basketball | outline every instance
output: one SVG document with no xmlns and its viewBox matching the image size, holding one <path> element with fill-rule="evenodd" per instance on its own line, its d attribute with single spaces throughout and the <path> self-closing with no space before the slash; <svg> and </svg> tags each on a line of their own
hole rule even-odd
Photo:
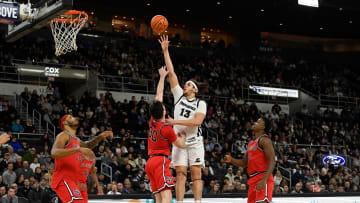
<svg viewBox="0 0 360 203">
<path fill-rule="evenodd" d="M 151 27 L 153 31 L 157 33 L 161 33 L 165 31 L 166 30 L 168 26 L 168 22 L 166 18 L 167 17 L 165 17 L 161 15 L 157 15 L 153 17 L 151 21 Z"/>
</svg>

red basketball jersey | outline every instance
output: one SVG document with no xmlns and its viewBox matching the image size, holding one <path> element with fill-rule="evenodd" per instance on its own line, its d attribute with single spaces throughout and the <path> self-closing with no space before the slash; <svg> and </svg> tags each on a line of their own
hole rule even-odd
<svg viewBox="0 0 360 203">
<path fill-rule="evenodd" d="M 263 134 L 265 135 L 261 136 L 255 140 L 250 142 L 248 145 L 248 151 L 247 149 L 248 157 L 248 175 L 250 176 L 253 174 L 266 171 L 268 165 L 268 161 L 266 157 L 265 153 L 262 148 L 261 150 L 260 144 L 259 142 L 262 137 L 266 137 L 267 135 Z"/>
<path fill-rule="evenodd" d="M 80 165 L 79 152 L 62 158 L 55 158 L 55 169 L 52 178 L 51 182 L 51 186 L 52 188 L 56 188 L 60 181 L 62 181 L 64 177 L 65 177 L 69 178 L 73 180 L 77 180 L 80 172 Z M 64 150 L 65 149 L 79 148 L 80 146 L 79 142 L 69 133 L 67 131 L 63 131 L 69 135 L 69 142 L 64 146 Z"/>
<path fill-rule="evenodd" d="M 80 160 L 80 166 L 81 174 L 79 176 L 79 182 L 84 183 L 86 183 L 88 176 L 91 170 L 93 164 L 93 160 L 89 160 L 81 153 L 79 153 L 80 158 L 81 162 Z"/>
<path fill-rule="evenodd" d="M 177 137 L 173 129 L 170 124 L 167 123 L 154 120 L 152 116 L 149 124 L 150 130 L 149 129 L 148 144 L 148 155 L 150 156 L 156 154 L 160 154 L 164 155 L 169 156 L 171 147 L 171 144 L 176 141 Z"/>
</svg>

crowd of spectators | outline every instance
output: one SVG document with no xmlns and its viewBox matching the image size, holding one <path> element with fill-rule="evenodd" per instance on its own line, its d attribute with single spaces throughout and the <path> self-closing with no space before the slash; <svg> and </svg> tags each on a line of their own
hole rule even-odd
<svg viewBox="0 0 360 203">
<path fill-rule="evenodd" d="M 269 52 L 259 51 L 249 54 L 238 54 L 238 49 L 231 45 L 227 47 L 214 43 L 207 45 L 203 44 L 202 54 L 195 56 L 186 56 L 177 53 L 187 53 L 187 51 L 176 50 L 177 43 L 172 41 L 174 46 L 170 47 L 176 71 L 182 80 L 186 80 L 192 77 L 202 82 L 209 84 L 209 95 L 225 96 L 230 97 L 234 95 L 239 96 L 241 88 L 248 88 L 249 83 L 257 83 L 296 87 L 305 89 L 315 94 L 323 94 L 333 96 L 348 96 L 355 97 L 359 96 L 359 88 L 357 84 L 360 78 L 357 69 L 345 62 L 341 65 L 330 64 L 326 61 L 313 61 L 300 57 L 298 52 L 293 57 L 278 51 Z M 156 40 L 133 36 L 118 34 L 121 36 L 94 38 L 78 37 L 78 51 L 64 56 L 56 57 L 49 50 L 54 50 L 54 43 L 46 38 L 32 35 L 24 37 L 13 43 L 4 45 L 6 51 L 0 51 L 0 65 L 11 65 L 11 59 L 19 59 L 33 62 L 54 63 L 68 64 L 86 66 L 103 75 L 114 75 L 131 78 L 134 83 L 143 84 L 145 79 L 156 79 L 155 70 L 163 65 L 163 59 L 160 47 Z M 3 67 L 3 72 L 10 68 Z"/>
<path fill-rule="evenodd" d="M 261 114 L 267 116 L 272 122 L 270 136 L 273 141 L 276 154 L 276 167 L 274 173 L 275 184 L 274 191 L 277 194 L 312 192 L 343 192 L 358 191 L 360 175 L 360 158 L 359 121 L 360 114 L 358 108 L 345 108 L 339 116 L 333 111 L 324 111 L 308 112 L 305 107 L 299 115 L 288 115 L 281 111 L 280 106 L 276 104 L 267 112 L 260 112 L 255 102 L 249 102 L 242 98 L 240 88 L 245 88 L 250 82 L 271 83 L 305 88 L 316 93 L 356 96 L 356 90 L 346 77 L 353 72 L 350 68 L 336 75 L 322 66 L 316 66 L 303 60 L 292 63 L 286 62 L 279 56 L 260 55 L 247 58 L 238 58 L 213 55 L 217 49 L 211 49 L 206 57 L 180 59 L 175 64 L 180 81 L 193 77 L 198 80 L 209 84 L 207 95 L 226 97 L 224 98 L 213 97 L 207 100 L 208 109 L 204 124 L 205 166 L 203 170 L 204 194 L 239 193 L 247 193 L 247 182 L 248 178 L 246 169 L 238 168 L 225 163 L 223 158 L 226 153 L 232 153 L 233 157 L 241 158 L 246 152 L 248 143 L 253 137 L 251 126 Z M 43 120 L 55 124 L 57 133 L 60 132 L 60 120 L 63 115 L 70 113 L 81 120 L 77 135 L 80 139 L 87 140 L 106 130 L 113 130 L 114 138 L 109 142 L 102 142 L 94 151 L 96 155 L 98 169 L 103 162 L 111 167 L 103 172 L 113 171 L 112 181 L 98 170 L 98 178 L 105 194 L 115 194 L 150 193 L 150 182 L 144 171 L 147 158 L 147 135 L 150 103 L 143 98 L 138 100 L 134 97 L 130 100 L 116 101 L 109 92 L 98 97 L 89 89 L 79 98 L 66 96 L 59 87 L 53 87 L 50 82 L 44 94 L 25 88 L 21 96 L 29 105 L 29 112 L 37 109 L 43 116 Z M 129 40 L 103 40 L 91 42 L 84 40 L 79 40 L 79 50 L 71 55 L 55 58 L 46 50 L 51 50 L 52 43 L 40 39 L 34 40 L 21 39 L 15 44 L 8 44 L 10 52 L 0 51 L 0 63 L 10 65 L 11 59 L 15 58 L 52 63 L 76 64 L 95 68 L 99 73 L 130 77 L 136 80 L 147 78 L 156 79 L 155 69 L 161 65 L 162 57 L 159 45 L 145 39 L 129 37 Z M 33 202 L 53 197 L 53 191 L 48 187 L 54 165 L 50 152 L 53 141 L 46 133 L 37 145 L 32 145 L 20 139 L 13 138 L 8 146 L 2 146 L 0 156 L 0 194 L 6 198 L 15 191 L 16 196 L 28 198 Z M 36 133 L 37 129 L 33 125 L 31 120 L 21 121 L 15 106 L 4 96 L 0 102 L 0 129 L 4 131 Z M 352 167 L 336 165 L 330 162 L 324 165 L 322 159 L 326 154 L 344 155 L 353 160 Z M 172 112 L 173 100 L 167 84 L 164 102 L 169 112 Z M 97 194 L 93 181 L 89 178 L 89 194 Z M 189 180 L 186 185 L 186 194 L 192 194 L 192 184 Z M 148 44 L 152 49 L 144 48 L 143 44 Z M 319 80 L 325 74 L 328 80 Z"/>
<path fill-rule="evenodd" d="M 326 114 L 306 113 L 306 119 L 300 116 L 292 117 L 282 112 L 280 106 L 276 104 L 267 112 L 261 112 L 257 107 L 255 101 L 250 103 L 234 98 L 228 98 L 223 100 L 214 99 L 208 100 L 208 111 L 203 124 L 204 129 L 205 166 L 203 170 L 204 194 L 238 193 L 246 193 L 248 188 L 247 182 L 248 178 L 246 169 L 238 168 L 225 163 L 222 159 L 227 152 L 240 159 L 246 153 L 248 141 L 252 139 L 251 125 L 262 114 L 270 118 L 272 125 L 270 136 L 273 141 L 276 154 L 276 167 L 274 172 L 275 182 L 274 193 L 330 192 L 343 192 L 358 191 L 360 174 L 359 154 L 359 124 L 354 120 L 348 118 L 358 118 L 359 114 L 355 111 L 343 113 L 337 117 L 326 117 Z M 40 111 L 46 120 L 54 124 L 60 133 L 60 119 L 64 114 L 71 113 L 80 119 L 78 134 L 79 139 L 87 140 L 106 130 L 113 130 L 114 138 L 109 142 L 103 142 L 94 150 L 97 161 L 96 165 L 99 170 L 102 162 L 108 164 L 111 168 L 103 171 L 105 175 L 98 170 L 100 183 L 104 190 L 105 194 L 115 194 L 150 193 L 150 185 L 149 180 L 144 171 L 147 158 L 147 124 L 150 118 L 148 108 L 150 104 L 142 98 L 138 100 L 134 97 L 129 101 L 115 101 L 110 92 L 98 97 L 90 90 L 85 91 L 79 100 L 69 96 L 64 98 L 49 84 L 49 91 L 44 95 L 38 95 L 36 91 L 25 89 L 21 95 L 29 104 L 30 108 Z M 53 141 L 46 133 L 35 147 L 13 137 L 8 147 L 2 147 L 0 166 L 2 173 L 2 184 L 8 189 L 16 183 L 19 188 L 16 192 L 17 196 L 31 199 L 30 192 L 38 187 L 45 192 L 36 198 L 49 198 L 53 191 L 49 189 L 49 182 L 54 165 L 53 160 L 49 154 Z M 345 155 L 353 159 L 352 168 L 331 163 L 323 165 L 322 157 L 329 154 Z M 2 130 L 11 131 L 15 129 L 14 125 L 22 125 L 15 108 L 14 114 Z M 173 101 L 172 96 L 168 95 L 164 101 L 170 113 Z M 37 131 L 28 120 L 22 127 L 33 132 Z M 93 181 L 89 178 L 89 194 L 96 194 Z M 192 184 L 189 180 L 186 185 L 187 194 L 192 194 Z M 112 170 L 112 183 L 108 176 L 109 170 Z M 28 188 L 30 193 L 19 192 Z M 1 102 L 6 105 L 6 96 Z"/>
</svg>

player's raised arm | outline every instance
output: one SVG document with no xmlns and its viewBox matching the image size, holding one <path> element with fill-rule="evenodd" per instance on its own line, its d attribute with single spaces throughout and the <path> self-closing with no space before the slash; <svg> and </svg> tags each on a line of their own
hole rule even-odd
<svg viewBox="0 0 360 203">
<path fill-rule="evenodd" d="M 225 162 L 230 163 L 236 166 L 243 168 L 245 168 L 247 165 L 248 160 L 247 159 L 248 154 L 247 155 L 247 152 L 242 160 L 238 159 L 231 158 L 233 157 L 230 155 L 225 155 L 224 160 Z"/>
<path fill-rule="evenodd" d="M 158 40 L 161 45 L 163 52 L 166 66 L 169 72 L 169 77 L 171 88 L 172 89 L 178 85 L 179 85 L 178 79 L 175 73 L 174 69 L 170 56 L 168 48 L 169 47 L 169 43 L 168 36 L 166 35 L 162 35 L 159 40 Z"/>
<path fill-rule="evenodd" d="M 165 66 L 161 67 L 158 71 L 160 76 L 159 83 L 158 83 L 156 95 L 155 100 L 158 101 L 162 102 L 163 101 L 163 97 L 164 83 L 165 79 L 169 72 L 169 71 L 165 69 L 167 68 Z"/>
<path fill-rule="evenodd" d="M 112 140 L 113 136 L 113 132 L 111 131 L 105 131 L 99 135 L 91 140 L 84 142 L 79 139 L 78 140 L 78 141 L 80 145 L 80 147 L 84 147 L 87 148 L 92 149 L 97 146 L 99 142 L 103 140 L 106 141 L 106 137 L 110 137 Z"/>
</svg>

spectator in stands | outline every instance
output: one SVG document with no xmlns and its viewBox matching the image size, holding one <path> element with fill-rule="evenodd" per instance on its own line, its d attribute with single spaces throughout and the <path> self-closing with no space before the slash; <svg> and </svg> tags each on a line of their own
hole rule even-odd
<svg viewBox="0 0 360 203">
<path fill-rule="evenodd" d="M 213 137 L 210 143 L 210 149 L 212 152 L 215 148 L 215 146 L 218 146 L 220 151 L 222 150 L 222 149 L 221 145 L 217 142 L 216 137 Z"/>
<path fill-rule="evenodd" d="M 120 194 L 122 193 L 118 192 L 117 187 L 117 185 L 111 185 L 111 191 L 108 192 L 107 195 L 122 195 Z"/>
<path fill-rule="evenodd" d="M 277 170 L 275 175 L 274 178 L 274 186 L 280 185 L 280 184 L 282 180 L 282 176 L 280 171 L 278 170 Z"/>
<path fill-rule="evenodd" d="M 16 173 L 13 171 L 14 167 L 13 163 L 8 163 L 7 169 L 2 175 L 4 184 L 8 186 L 12 185 L 11 184 L 15 183 L 16 179 Z"/>
<path fill-rule="evenodd" d="M 16 136 L 12 137 L 10 142 L 8 143 L 12 146 L 13 150 L 13 151 L 17 152 L 19 151 L 23 151 L 23 150 L 20 144 L 17 140 Z"/>
<path fill-rule="evenodd" d="M 12 126 L 11 128 L 13 132 L 24 132 L 24 128 L 20 122 L 20 119 L 16 119 L 16 121 Z"/>
<path fill-rule="evenodd" d="M 15 183 L 14 184 L 16 183 L 17 186 L 22 187 L 24 186 L 24 179 L 25 181 L 24 176 L 23 174 L 19 174 L 17 177 L 17 179 Z"/>
<path fill-rule="evenodd" d="M 25 179 L 24 182 L 24 186 L 19 188 L 18 191 L 17 196 L 22 197 L 24 197 L 28 199 L 29 198 L 28 196 L 31 189 L 30 183 L 29 179 Z"/>
<path fill-rule="evenodd" d="M 14 148 L 12 146 L 8 146 L 9 160 L 11 160 L 14 164 L 19 156 L 18 154 L 14 152 Z"/>
<path fill-rule="evenodd" d="M 297 184 L 296 182 L 295 189 L 290 193 L 293 194 L 300 194 L 305 193 L 301 190 L 302 186 L 302 183 L 298 182 Z"/>
<path fill-rule="evenodd" d="M 137 192 L 139 194 L 151 194 L 151 191 L 147 190 L 145 186 L 145 184 L 142 180 L 139 184 L 139 188 Z"/>
<path fill-rule="evenodd" d="M 278 103 L 277 101 L 272 107 L 271 111 L 277 113 L 275 114 L 279 115 L 281 110 L 282 110 L 279 104 Z"/>
<path fill-rule="evenodd" d="M 28 119 L 26 125 L 24 127 L 24 133 L 36 133 L 36 131 L 35 127 L 34 127 L 31 119 Z"/>
<path fill-rule="evenodd" d="M 135 193 L 133 189 L 132 190 L 132 185 L 130 179 L 128 178 L 127 177 L 124 181 L 124 192 L 128 194 L 130 194 Z"/>
<path fill-rule="evenodd" d="M 5 186 L 1 186 L 0 189 L 0 198 L 4 196 L 5 194 L 6 196 L 6 187 Z"/>
<path fill-rule="evenodd" d="M 1 203 L 18 203 L 18 197 L 14 194 L 16 194 L 15 189 L 14 187 L 10 187 L 8 190 L 8 193 L 1 198 Z"/>
<path fill-rule="evenodd" d="M 289 189 L 288 185 L 284 185 L 282 190 L 282 194 L 288 194 L 289 193 Z"/>
<path fill-rule="evenodd" d="M 40 168 L 39 158 L 37 157 L 35 157 L 33 161 L 34 162 L 30 164 L 30 167 L 35 174 L 35 172 L 36 168 L 39 167 Z"/>
<path fill-rule="evenodd" d="M 209 194 L 220 194 L 220 184 L 219 183 L 215 183 L 212 189 L 210 190 Z"/>
<path fill-rule="evenodd" d="M 337 150 L 335 145 L 333 145 L 335 144 L 331 145 L 331 149 L 329 150 L 329 154 L 332 155 L 338 155 L 339 153 L 339 151 Z"/>
<path fill-rule="evenodd" d="M 234 182 L 235 174 L 234 176 L 232 167 L 229 167 L 227 170 L 227 175 L 226 173 L 225 177 L 228 178 L 230 184 L 232 184 Z"/>
<path fill-rule="evenodd" d="M 43 191 L 40 187 L 39 183 L 36 179 L 33 184 L 31 189 L 28 194 L 28 198 L 31 203 L 42 203 L 42 199 Z"/>
<path fill-rule="evenodd" d="M 34 147 L 32 147 L 29 152 L 26 153 L 23 158 L 23 161 L 28 161 L 28 163 L 32 163 L 35 157 L 37 157 L 36 152 L 36 148 Z"/>
<path fill-rule="evenodd" d="M 30 177 L 30 176 L 34 175 L 34 173 L 30 167 L 29 166 L 29 162 L 27 161 L 23 161 L 22 168 L 18 168 L 16 171 L 16 174 L 19 175 L 21 174 L 25 176 L 24 177 L 25 179 L 29 179 Z"/>
<path fill-rule="evenodd" d="M 6 167 L 7 168 L 8 167 L 8 163 L 11 162 L 10 159 L 10 155 L 9 153 L 5 153 L 4 158 L 0 163 L 0 169 L 2 173 Z"/>
<path fill-rule="evenodd" d="M 49 155 L 47 156 L 46 157 L 46 163 L 45 161 L 46 170 L 49 170 L 49 168 L 55 168 L 55 165 L 53 161 L 52 160 L 51 156 Z"/>
</svg>

